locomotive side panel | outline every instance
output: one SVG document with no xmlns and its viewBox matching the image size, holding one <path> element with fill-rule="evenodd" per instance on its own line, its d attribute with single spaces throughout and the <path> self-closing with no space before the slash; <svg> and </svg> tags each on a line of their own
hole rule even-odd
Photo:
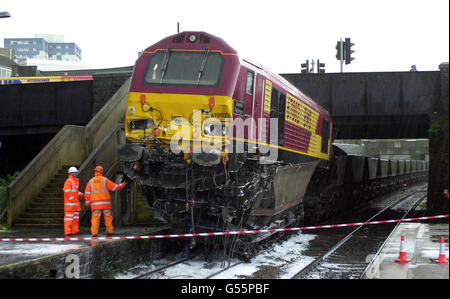
<svg viewBox="0 0 450 299">
<path fill-rule="evenodd" d="M 307 103 L 295 97 L 277 84 L 269 79 L 265 77 L 264 91 L 264 102 L 261 108 L 264 108 L 262 113 L 265 123 L 265 142 L 274 146 L 281 150 L 285 156 L 289 156 L 287 152 L 304 155 L 325 160 L 329 160 L 331 145 L 331 123 L 323 113 L 315 110 Z M 276 119 L 274 124 L 278 126 L 278 133 L 277 140 L 271 140 L 270 131 L 270 118 Z M 285 162 L 295 162 L 290 159 Z"/>
</svg>

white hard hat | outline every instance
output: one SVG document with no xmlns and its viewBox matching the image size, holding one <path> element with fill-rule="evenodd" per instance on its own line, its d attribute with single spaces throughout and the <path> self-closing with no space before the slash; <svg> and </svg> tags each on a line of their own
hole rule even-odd
<svg viewBox="0 0 450 299">
<path fill-rule="evenodd" d="M 76 167 L 70 167 L 68 171 L 68 173 L 78 173 L 78 171 Z"/>
</svg>

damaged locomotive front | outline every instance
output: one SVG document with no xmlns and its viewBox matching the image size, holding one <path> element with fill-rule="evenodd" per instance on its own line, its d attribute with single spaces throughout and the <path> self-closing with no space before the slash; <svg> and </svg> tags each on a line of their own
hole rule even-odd
<svg viewBox="0 0 450 299">
<path fill-rule="evenodd" d="M 330 158 L 331 135 L 332 125 L 329 113 L 285 80 L 262 66 L 239 59 L 237 52 L 220 38 L 204 32 L 183 32 L 164 39 L 146 49 L 136 61 L 129 92 L 126 115 L 126 143 L 119 148 L 119 159 L 123 162 L 125 175 L 140 184 L 157 218 L 164 222 L 169 222 L 182 231 L 198 232 L 203 231 L 248 229 L 279 228 L 296 225 L 303 220 L 303 201 L 309 181 L 320 161 L 327 162 Z M 256 240 L 250 235 L 248 243 Z"/>
</svg>

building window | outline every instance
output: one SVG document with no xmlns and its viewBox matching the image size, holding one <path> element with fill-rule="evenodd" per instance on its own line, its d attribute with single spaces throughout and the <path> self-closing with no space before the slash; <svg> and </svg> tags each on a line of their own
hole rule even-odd
<svg viewBox="0 0 450 299">
<path fill-rule="evenodd" d="M 11 71 L 12 73 L 11 69 L 0 67 L 0 77 L 10 77 L 11 75 Z"/>
</svg>

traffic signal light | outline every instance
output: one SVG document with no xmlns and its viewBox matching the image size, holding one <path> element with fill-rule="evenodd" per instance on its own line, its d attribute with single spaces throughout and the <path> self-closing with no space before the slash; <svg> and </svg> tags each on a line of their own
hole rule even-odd
<svg viewBox="0 0 450 299">
<path fill-rule="evenodd" d="M 301 73 L 309 73 L 309 60 L 306 60 L 306 63 L 301 64 Z"/>
<path fill-rule="evenodd" d="M 320 63 L 319 59 L 318 61 L 317 59 L 317 73 L 325 73 L 325 63 Z"/>
<path fill-rule="evenodd" d="M 351 43 L 351 39 L 350 38 L 346 38 L 345 41 L 344 46 L 345 60 L 345 64 L 350 64 L 352 60 L 356 59 L 352 57 L 351 58 L 351 54 L 355 52 L 354 50 L 351 50 L 351 48 L 354 44 L 355 43 Z"/>
<path fill-rule="evenodd" d="M 341 43 L 344 43 L 340 41 L 338 41 L 336 47 L 337 52 L 336 56 L 337 60 L 341 60 Z"/>
</svg>

